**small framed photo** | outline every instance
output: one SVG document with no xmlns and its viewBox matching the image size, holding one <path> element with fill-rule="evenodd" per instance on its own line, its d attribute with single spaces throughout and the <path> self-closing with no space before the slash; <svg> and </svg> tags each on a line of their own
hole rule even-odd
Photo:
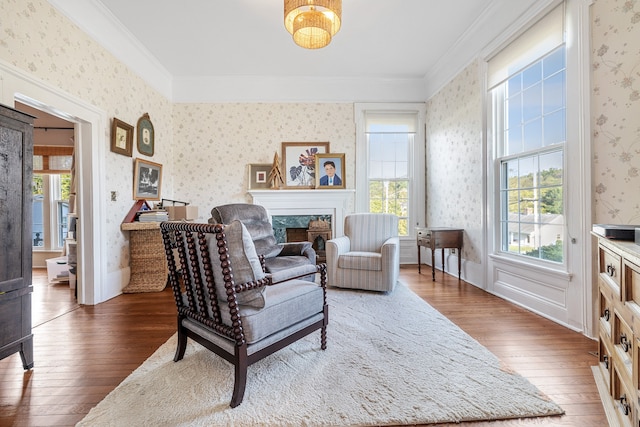
<svg viewBox="0 0 640 427">
<path fill-rule="evenodd" d="M 136 157 L 134 167 L 133 198 L 136 200 L 150 200 L 159 201 L 161 192 L 162 166 L 163 165 L 137 158 Z"/>
<path fill-rule="evenodd" d="M 249 164 L 249 189 L 269 189 L 270 187 L 269 176 L 272 168 L 272 164 Z"/>
<path fill-rule="evenodd" d="M 325 153 L 329 153 L 329 142 L 317 142 L 313 143 L 299 142 L 282 142 L 282 164 L 286 178 L 285 188 L 314 188 L 316 180 L 315 159 L 317 154 Z"/>
<path fill-rule="evenodd" d="M 154 156 L 154 129 L 148 113 L 146 113 L 141 117 L 140 117 L 137 123 L 137 143 L 138 151 L 142 154 L 149 156 Z"/>
<path fill-rule="evenodd" d="M 316 188 L 323 189 L 345 189 L 345 153 L 328 153 L 326 154 L 316 154 Z"/>
<path fill-rule="evenodd" d="M 112 122 L 111 141 L 111 151 L 120 154 L 130 157 L 132 157 L 134 127 L 116 118 L 113 118 Z"/>
</svg>

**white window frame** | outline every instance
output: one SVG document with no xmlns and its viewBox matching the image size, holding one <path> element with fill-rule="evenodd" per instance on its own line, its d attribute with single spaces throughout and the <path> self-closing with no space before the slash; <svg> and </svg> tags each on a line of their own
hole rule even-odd
<svg viewBox="0 0 640 427">
<path fill-rule="evenodd" d="M 494 165 L 495 146 L 491 136 L 494 124 L 491 120 L 491 104 L 487 95 L 486 110 L 487 190 L 487 220 L 486 225 L 487 247 L 487 261 L 485 265 L 486 289 L 491 292 L 588 336 L 593 336 L 594 323 L 597 319 L 593 312 L 592 275 L 591 269 L 592 243 L 590 234 L 592 210 L 590 124 L 590 20 L 589 7 L 593 0 L 566 0 L 564 21 L 566 34 L 566 83 L 567 99 L 566 104 L 565 185 L 566 257 L 565 264 L 558 268 L 505 256 L 496 250 L 500 243 L 496 238 L 496 216 L 499 205 L 496 199 L 496 169 Z M 483 58 L 489 58 L 521 33 L 532 22 L 563 2 L 556 0 L 545 0 L 515 22 L 504 35 L 496 39 L 483 53 Z"/>
<path fill-rule="evenodd" d="M 567 206 L 566 196 L 567 192 L 567 157 L 566 142 L 558 143 L 552 145 L 542 146 L 529 151 L 504 154 L 504 130 L 505 124 L 503 120 L 505 113 L 504 109 L 505 95 L 503 87 L 498 87 L 492 91 L 493 96 L 488 101 L 492 108 L 492 122 L 494 126 L 492 137 L 494 139 L 493 148 L 495 190 L 496 198 L 495 203 L 496 207 L 495 226 L 495 242 L 494 253 L 527 263 L 538 264 L 547 268 L 567 271 L 567 247 L 569 243 L 566 238 L 567 234 L 566 218 Z M 504 250 L 502 246 L 507 237 L 503 235 L 504 230 L 502 220 L 503 209 L 501 197 L 502 163 L 504 161 L 537 156 L 561 150 L 563 158 L 563 212 L 562 231 L 563 239 L 563 259 L 560 263 L 528 256 Z M 546 52 L 541 58 L 533 59 L 525 68 L 541 60 L 552 52 Z M 565 52 L 565 97 L 566 95 L 566 44 L 564 43 L 560 46 Z M 566 105 L 567 101 L 565 99 L 565 129 L 566 127 Z M 565 132 L 565 142 L 567 139 L 567 132 Z M 494 136 L 499 133 L 499 137 Z"/>
<path fill-rule="evenodd" d="M 58 199 L 53 195 L 60 194 L 61 186 L 61 174 L 53 174 L 34 172 L 43 176 L 43 199 L 42 203 L 43 211 L 43 246 L 32 246 L 33 251 L 58 251 L 62 250 L 65 243 L 64 238 L 60 242 L 59 235 L 59 227 L 64 219 L 58 215 L 58 204 L 63 201 Z"/>
<path fill-rule="evenodd" d="M 412 161 L 409 165 L 409 186 L 410 196 L 408 216 L 408 235 L 400 237 L 401 245 L 400 263 L 417 263 L 416 238 L 416 227 L 425 227 L 425 206 L 426 202 L 425 183 L 426 172 L 425 167 L 425 135 L 426 103 L 356 103 L 354 106 L 356 130 L 356 178 L 355 212 L 369 212 L 368 153 L 366 130 L 366 113 L 417 114 L 417 129 L 413 143 L 410 149 L 412 153 Z"/>
</svg>

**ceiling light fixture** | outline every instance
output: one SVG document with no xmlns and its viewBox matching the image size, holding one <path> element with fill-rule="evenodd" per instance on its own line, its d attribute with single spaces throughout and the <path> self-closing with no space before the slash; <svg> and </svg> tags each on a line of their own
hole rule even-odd
<svg viewBox="0 0 640 427">
<path fill-rule="evenodd" d="M 293 37 L 294 42 L 301 47 L 309 49 L 317 49 L 325 47 L 330 43 L 332 38 L 339 30 L 341 26 L 342 0 L 284 0 L 284 21 L 286 29 Z"/>
</svg>

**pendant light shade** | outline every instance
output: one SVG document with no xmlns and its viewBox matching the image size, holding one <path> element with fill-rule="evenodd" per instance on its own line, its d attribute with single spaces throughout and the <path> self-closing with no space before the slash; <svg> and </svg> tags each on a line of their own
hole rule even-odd
<svg viewBox="0 0 640 427">
<path fill-rule="evenodd" d="M 324 47 L 330 43 L 333 36 L 339 31 L 341 24 L 341 12 L 342 0 L 284 0 L 284 19 L 285 27 L 290 34 L 292 34 L 294 42 L 300 46 L 309 49 L 316 49 Z"/>
</svg>

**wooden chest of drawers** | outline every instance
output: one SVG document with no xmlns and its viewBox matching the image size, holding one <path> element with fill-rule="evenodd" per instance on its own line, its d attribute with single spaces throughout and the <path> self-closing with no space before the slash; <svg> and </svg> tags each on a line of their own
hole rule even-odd
<svg viewBox="0 0 640 427">
<path fill-rule="evenodd" d="M 598 298 L 598 313 L 599 367 L 594 372 L 605 411 L 611 425 L 636 426 L 640 425 L 640 409 L 639 405 L 640 389 L 640 246 L 630 241 L 615 241 L 598 236 L 597 276 Z"/>
</svg>

